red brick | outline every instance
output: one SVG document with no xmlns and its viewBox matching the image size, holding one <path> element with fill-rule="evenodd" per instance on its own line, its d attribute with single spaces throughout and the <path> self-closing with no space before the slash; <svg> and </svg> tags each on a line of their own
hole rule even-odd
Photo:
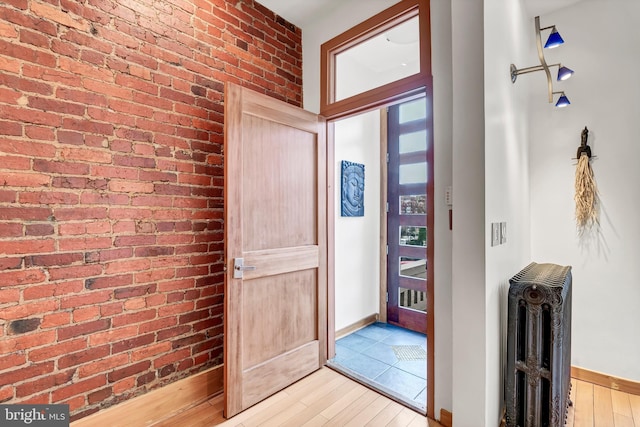
<svg viewBox="0 0 640 427">
<path fill-rule="evenodd" d="M 91 306 L 87 307 L 77 308 L 73 310 L 73 323 L 79 323 L 88 320 L 96 319 L 100 314 L 100 307 L 96 306 Z"/>
<path fill-rule="evenodd" d="M 42 204 L 40 205 L 56 204 L 75 205 L 79 203 L 79 198 L 77 194 L 65 192 L 52 191 L 39 191 L 35 192 L 21 193 L 20 198 L 20 203 L 25 204 Z M 72 169 L 73 165 L 69 168 Z"/>
<path fill-rule="evenodd" d="M 68 354 L 58 359 L 57 365 L 59 369 L 62 369 L 79 365 L 99 359 L 100 359 L 110 354 L 110 345 L 104 345 L 99 347 L 93 347 L 86 350 Z"/>
<path fill-rule="evenodd" d="M 73 308 L 87 305 L 91 305 L 108 301 L 111 299 L 111 291 L 107 290 L 108 291 L 97 291 L 85 292 L 78 295 L 66 297 L 60 299 L 60 308 L 63 309 Z"/>
<path fill-rule="evenodd" d="M 49 279 L 53 280 L 80 278 L 97 275 L 102 273 L 102 267 L 98 265 L 82 265 L 80 266 L 72 266 L 57 268 L 49 268 Z"/>
<path fill-rule="evenodd" d="M 21 335 L 10 338 L 3 338 L 0 342 L 0 354 L 15 352 L 49 344 L 55 341 L 56 337 L 56 331 L 46 331 L 37 333 Z"/>
<path fill-rule="evenodd" d="M 58 329 L 58 339 L 62 341 L 71 338 L 81 335 L 84 335 L 107 329 L 111 326 L 111 319 L 101 319 L 95 321 L 79 324 Z"/>
<path fill-rule="evenodd" d="M 58 312 L 52 314 L 44 315 L 42 322 L 40 326 L 43 329 L 47 328 L 56 327 L 69 324 L 71 319 L 70 313 L 66 312 Z"/>
<path fill-rule="evenodd" d="M 70 370 L 65 372 L 47 376 L 37 380 L 24 383 L 16 387 L 16 397 L 20 398 L 27 396 L 71 382 L 75 370 Z"/>
<path fill-rule="evenodd" d="M 20 352 L 22 353 L 17 353 L 0 356 L 0 372 L 10 368 L 16 368 L 26 363 L 26 358 L 24 352 Z M 170 343 L 167 342 L 168 347 L 170 348 Z"/>
<path fill-rule="evenodd" d="M 28 220 L 46 220 L 50 217 L 52 213 L 51 209 L 47 208 L 36 208 L 14 207 L 0 207 L 0 220 L 9 220 L 13 219 Z"/>
<path fill-rule="evenodd" d="M 122 366 L 126 366 L 129 362 L 129 354 L 119 354 L 117 355 L 98 360 L 86 365 L 80 366 L 78 369 L 78 376 L 82 378 L 94 375 L 102 372 L 106 372 L 114 368 Z"/>
<path fill-rule="evenodd" d="M 106 343 L 110 343 L 114 342 L 137 335 L 138 327 L 134 325 L 135 326 L 127 326 L 120 328 L 114 328 L 103 332 L 99 332 L 92 334 L 89 338 L 90 345 L 94 346 Z"/>
<path fill-rule="evenodd" d="M 72 263 L 83 261 L 83 254 L 78 252 L 76 253 L 60 253 L 48 255 L 36 255 L 25 257 L 25 262 L 26 266 L 60 266 L 74 264 Z"/>
<path fill-rule="evenodd" d="M 154 368 L 158 369 L 166 365 L 189 357 L 191 352 L 189 348 L 185 348 L 177 351 L 173 351 L 168 354 L 159 357 L 154 360 L 153 363 Z"/>
<path fill-rule="evenodd" d="M 159 331 L 177 325 L 177 319 L 176 315 L 171 317 L 167 317 L 140 324 L 139 327 L 139 333 L 145 333 L 153 331 Z"/>
<path fill-rule="evenodd" d="M 54 311 L 58 308 L 58 300 L 47 300 L 33 303 L 26 303 L 15 306 L 7 307 L 0 311 L 0 319 L 8 320 L 12 320 L 35 316 Z"/>
<path fill-rule="evenodd" d="M 23 228 L 22 224 L 14 223 L 0 223 L 0 237 L 11 237 L 22 236 L 23 232 L 22 228 Z"/>
<path fill-rule="evenodd" d="M 11 288 L 3 288 L 5 289 L 0 289 L 0 303 L 18 303 L 20 299 L 20 291 L 19 289 Z"/>
<path fill-rule="evenodd" d="M 137 312 L 124 314 L 117 316 L 113 317 L 112 321 L 113 327 L 118 327 L 142 322 L 156 318 L 156 309 L 149 309 L 147 310 L 139 311 Z"/>
<path fill-rule="evenodd" d="M 85 284 L 85 288 L 91 290 L 107 288 L 123 286 L 132 284 L 132 274 L 125 274 L 118 276 L 112 276 L 98 277 L 86 279 Z"/>
<path fill-rule="evenodd" d="M 0 374 L 0 384 L 8 384 L 15 383 L 50 373 L 54 371 L 54 362 L 47 362 L 39 364 L 31 365 L 25 368 L 15 369 L 5 373 Z"/>
<path fill-rule="evenodd" d="M 64 251 L 82 250 L 101 249 L 107 248 L 111 247 L 111 238 L 107 237 L 101 237 L 91 238 L 84 237 L 80 238 L 58 239 L 58 246 L 59 250 Z"/>
<path fill-rule="evenodd" d="M 28 357 L 31 362 L 38 362 L 57 358 L 58 356 L 85 349 L 87 348 L 87 339 L 83 337 L 62 343 L 49 346 L 37 349 L 30 350 Z"/>
<path fill-rule="evenodd" d="M 67 386 L 59 388 L 53 391 L 51 396 L 53 404 L 55 403 L 73 396 L 93 390 L 95 390 L 105 385 L 106 385 L 106 375 L 99 375 L 83 381 L 75 382 Z"/>
<path fill-rule="evenodd" d="M 134 377 L 129 377 L 122 380 L 115 382 L 112 387 L 113 387 L 113 393 L 116 395 L 120 395 L 134 387 L 136 382 Z"/>
<path fill-rule="evenodd" d="M 8 386 L 4 388 L 0 387 L 0 402 L 3 403 L 10 401 L 14 396 L 14 387 Z"/>
<path fill-rule="evenodd" d="M 123 368 L 113 371 L 108 374 L 109 382 L 115 382 L 147 370 L 151 367 L 151 361 L 142 361 L 137 363 L 129 365 Z"/>
<path fill-rule="evenodd" d="M 131 353 L 131 360 L 135 361 L 147 359 L 160 354 L 168 352 L 172 350 L 172 346 L 170 342 L 165 341 L 165 342 L 160 343 L 138 349 Z"/>
<path fill-rule="evenodd" d="M 113 390 L 112 392 L 112 387 L 107 387 L 102 389 L 89 394 L 88 393 L 87 400 L 90 406 L 91 405 L 100 402 L 107 399 L 107 398 L 111 397 Z"/>
<path fill-rule="evenodd" d="M 167 329 L 160 330 L 157 334 L 157 338 L 159 341 L 178 336 L 190 332 L 191 328 L 189 326 L 183 325 L 184 326 L 179 326 Z"/>
</svg>

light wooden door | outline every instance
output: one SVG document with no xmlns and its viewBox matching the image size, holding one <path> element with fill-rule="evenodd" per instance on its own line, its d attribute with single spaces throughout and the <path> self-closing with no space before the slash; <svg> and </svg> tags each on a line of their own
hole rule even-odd
<svg viewBox="0 0 640 427">
<path fill-rule="evenodd" d="M 319 116 L 228 82 L 225 89 L 225 140 L 224 147 L 225 169 L 225 293 L 224 332 L 225 417 L 231 417 L 321 367 L 326 362 L 327 294 L 327 257 L 326 204 L 327 194 L 325 121 Z M 239 264 L 241 258 L 244 266 L 242 270 L 233 266 Z"/>
</svg>

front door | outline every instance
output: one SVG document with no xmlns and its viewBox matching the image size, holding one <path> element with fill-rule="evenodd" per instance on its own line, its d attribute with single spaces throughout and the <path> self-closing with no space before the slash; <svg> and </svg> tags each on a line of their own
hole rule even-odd
<svg viewBox="0 0 640 427">
<path fill-rule="evenodd" d="M 225 88 L 225 138 L 224 147 L 225 169 L 225 259 L 226 263 L 224 329 L 225 417 L 233 416 L 321 367 L 326 361 L 327 310 L 326 153 L 325 121 L 319 116 L 228 82 Z"/>
<path fill-rule="evenodd" d="M 427 212 L 432 195 L 428 193 L 427 187 L 429 162 L 428 150 L 429 146 L 428 129 L 427 104 L 425 97 L 390 106 L 387 115 L 387 174 L 388 178 L 387 189 L 388 210 L 387 215 L 387 322 L 422 333 L 427 333 L 427 269 L 432 267 L 428 265 L 427 249 L 430 235 L 427 225 Z"/>
</svg>

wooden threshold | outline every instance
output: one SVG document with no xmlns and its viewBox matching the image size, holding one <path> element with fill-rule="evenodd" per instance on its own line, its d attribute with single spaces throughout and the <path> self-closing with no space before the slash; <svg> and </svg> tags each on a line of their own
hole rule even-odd
<svg viewBox="0 0 640 427">
<path fill-rule="evenodd" d="M 580 367 L 572 366 L 571 369 L 571 376 L 576 379 L 594 384 L 615 390 L 621 391 L 626 393 L 640 396 L 640 383 L 632 380 L 625 379 L 602 373 L 585 369 Z"/>
<path fill-rule="evenodd" d="M 213 396 L 223 394 L 223 365 L 219 365 L 152 391 L 119 404 L 95 413 L 71 423 L 71 427 L 119 427 L 150 426 L 162 420 L 178 414 L 195 405 L 207 401 Z"/>
</svg>

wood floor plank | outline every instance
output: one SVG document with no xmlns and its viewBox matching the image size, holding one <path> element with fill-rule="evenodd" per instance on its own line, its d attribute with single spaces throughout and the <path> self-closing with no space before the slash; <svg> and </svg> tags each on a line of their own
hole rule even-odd
<svg viewBox="0 0 640 427">
<path fill-rule="evenodd" d="M 375 400 L 378 395 L 375 391 L 367 390 L 366 392 L 333 417 L 329 418 L 330 424 L 338 426 L 343 426 L 353 419 L 358 417 L 359 414 Z"/>
<path fill-rule="evenodd" d="M 328 421 L 327 419 L 320 414 L 319 414 L 314 417 L 302 425 L 301 427 L 318 427 L 327 425 Z"/>
<path fill-rule="evenodd" d="M 383 427 L 387 425 L 395 416 L 401 412 L 404 407 L 396 402 L 390 402 L 386 407 L 375 416 L 372 420 L 365 424 L 365 427 Z"/>
<path fill-rule="evenodd" d="M 352 381 L 348 381 L 320 397 L 303 411 L 290 419 L 280 427 L 297 427 L 316 415 L 319 414 L 326 419 L 330 419 L 330 417 L 323 413 L 323 412 L 350 393 L 359 388 L 359 384 Z"/>
<path fill-rule="evenodd" d="M 417 413 L 410 409 L 405 407 L 387 424 L 387 427 L 406 427 L 417 417 Z"/>
<path fill-rule="evenodd" d="M 574 427 L 594 427 L 593 412 L 594 408 L 593 395 L 593 384 L 582 381 L 577 381 L 575 408 L 575 416 Z"/>
<path fill-rule="evenodd" d="M 278 405 L 282 401 L 290 398 L 287 392 L 280 392 L 268 398 L 263 401 L 219 425 L 225 427 L 236 427 L 244 423 L 245 420 L 254 417 L 258 417 L 266 419 L 274 412 L 277 410 L 272 408 Z"/>
<path fill-rule="evenodd" d="M 357 417 L 348 422 L 344 427 L 360 427 L 364 425 L 370 421 L 388 405 L 389 401 L 387 398 L 379 394 L 378 397 Z"/>
<path fill-rule="evenodd" d="M 358 398 L 368 390 L 367 388 L 357 383 L 357 387 L 350 391 L 346 394 L 342 396 L 335 402 L 327 408 L 321 412 L 323 416 L 330 420 L 349 405 L 353 401 Z"/>
<path fill-rule="evenodd" d="M 634 423 L 636 427 L 640 427 L 640 396 L 638 395 L 631 395 L 630 393 L 629 397 L 631 409 L 633 416 Z"/>
<path fill-rule="evenodd" d="M 615 427 L 634 427 L 634 421 L 632 417 L 628 417 L 628 416 L 617 413 L 614 413 Z"/>
<path fill-rule="evenodd" d="M 614 422 L 612 400 L 611 389 L 597 385 L 593 385 L 594 397 L 594 425 L 600 427 L 615 427 Z"/>
<path fill-rule="evenodd" d="M 321 384 L 314 389 L 310 391 L 305 393 L 300 393 L 303 397 L 299 400 L 303 403 L 310 406 L 319 399 L 337 388 L 342 385 L 347 383 L 347 378 L 344 376 L 336 373 L 336 375 L 332 377 L 328 377 L 326 381 Z"/>
<path fill-rule="evenodd" d="M 299 401 L 290 405 L 271 417 L 269 418 L 268 422 L 265 422 L 264 425 L 280 426 L 303 411 L 307 407 Z M 245 422 L 246 427 L 258 426 L 258 424 L 250 424 L 247 422 Z M 302 419 L 303 423 L 308 421 L 314 416 L 309 416 L 303 420 Z"/>
<path fill-rule="evenodd" d="M 616 390 L 611 390 L 613 411 L 615 414 L 619 414 L 631 418 L 632 416 L 631 408 L 629 398 L 629 394 Z"/>
</svg>

